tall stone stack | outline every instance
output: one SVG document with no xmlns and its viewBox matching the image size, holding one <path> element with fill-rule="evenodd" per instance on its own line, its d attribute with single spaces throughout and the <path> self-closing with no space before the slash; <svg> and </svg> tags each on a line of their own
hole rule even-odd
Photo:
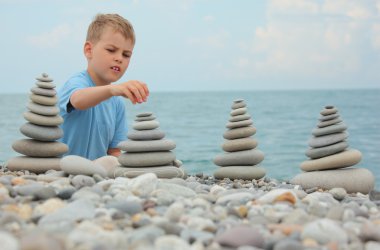
<svg viewBox="0 0 380 250">
<path fill-rule="evenodd" d="M 28 137 L 28 139 L 21 139 L 16 141 L 12 144 L 12 148 L 17 152 L 23 155 L 9 159 L 7 163 L 7 168 L 12 171 L 23 170 L 28 170 L 37 173 L 42 173 L 51 169 L 60 170 L 59 166 L 60 156 L 67 152 L 68 148 L 66 144 L 56 141 L 63 136 L 63 132 L 59 125 L 63 123 L 63 119 L 59 114 L 59 109 L 56 105 L 58 101 L 55 88 L 56 86 L 48 75 L 44 73 L 37 78 L 36 86 L 31 89 L 30 100 L 32 101 L 27 105 L 28 111 L 22 114 L 27 122 L 21 126 L 20 130 L 22 134 Z"/>
<path fill-rule="evenodd" d="M 185 172 L 181 167 L 182 163 L 178 160 L 176 160 L 176 156 L 171 150 L 175 149 L 176 145 L 174 141 L 165 139 L 165 133 L 159 129 L 159 123 L 151 112 L 137 114 L 133 128 L 134 130 L 127 134 L 129 140 L 118 143 L 118 147 L 124 152 L 119 156 L 118 160 L 121 166 L 116 168 L 114 172 L 114 176 L 135 177 L 145 173 L 154 173 L 160 178 L 173 178 L 177 177 L 182 178 L 186 176 Z"/>
<path fill-rule="evenodd" d="M 347 140 L 348 138 L 347 127 L 343 122 L 338 113 L 338 109 L 333 106 L 327 106 L 320 112 L 321 116 L 316 128 L 312 130 L 312 137 L 307 144 L 311 147 L 305 153 L 309 160 L 302 162 L 300 167 L 305 173 L 299 174 L 292 179 L 291 183 L 300 185 L 305 188 L 319 187 L 325 189 L 330 189 L 336 187 L 343 187 L 347 192 L 352 193 L 360 192 L 366 194 L 370 192 L 374 187 L 375 180 L 373 175 L 369 170 L 362 168 L 351 168 L 361 161 L 362 155 L 360 151 L 354 149 L 350 149 Z"/>
<path fill-rule="evenodd" d="M 256 148 L 258 144 L 254 138 L 250 138 L 256 133 L 256 129 L 253 125 L 253 122 L 250 115 L 247 112 L 247 106 L 243 99 L 235 100 L 231 107 L 232 108 L 230 120 L 226 125 L 228 129 L 223 136 L 226 140 L 221 147 L 226 153 L 218 155 L 214 158 L 214 163 L 222 168 L 220 168 L 214 172 L 214 177 L 220 179 L 225 178 L 250 180 L 255 179 L 259 179 L 265 176 L 265 169 L 257 165 L 264 159 L 264 153 Z"/>
</svg>

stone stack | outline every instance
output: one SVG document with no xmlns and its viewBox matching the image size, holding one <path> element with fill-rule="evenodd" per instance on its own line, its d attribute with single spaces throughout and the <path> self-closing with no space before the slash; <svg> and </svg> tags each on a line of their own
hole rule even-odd
<svg viewBox="0 0 380 250">
<path fill-rule="evenodd" d="M 343 122 L 338 113 L 338 109 L 333 106 L 327 106 L 320 112 L 321 116 L 318 125 L 312 132 L 312 137 L 308 143 L 310 147 L 305 153 L 310 159 L 301 163 L 300 168 L 305 172 L 298 175 L 291 180 L 292 183 L 300 185 L 305 188 L 318 187 L 325 189 L 330 189 L 336 187 L 340 187 L 345 188 L 347 192 L 353 193 L 357 192 L 368 193 L 374 188 L 374 176 L 369 170 L 361 168 L 348 168 L 360 162 L 362 155 L 360 151 L 354 149 L 350 149 L 347 140 L 348 136 L 347 127 Z"/>
<path fill-rule="evenodd" d="M 152 112 L 146 112 L 137 115 L 133 127 L 134 130 L 127 134 L 129 140 L 118 143 L 118 147 L 124 152 L 119 156 L 118 160 L 121 166 L 116 168 L 114 172 L 114 177 L 123 176 L 132 178 L 145 173 L 154 173 L 160 178 L 173 178 L 177 177 L 182 178 L 186 176 L 185 172 L 181 167 L 182 163 L 178 160 L 176 160 L 176 156 L 171 150 L 175 149 L 176 145 L 174 141 L 166 139 L 164 139 L 165 133 L 159 129 L 159 124 Z"/>
<path fill-rule="evenodd" d="M 37 79 L 36 86 L 31 89 L 30 100 L 32 101 L 27 105 L 28 111 L 24 113 L 24 117 L 27 122 L 20 129 L 21 133 L 31 139 L 21 139 L 16 141 L 12 144 L 12 148 L 17 152 L 23 155 L 9 159 L 7 163 L 7 168 L 12 171 L 23 170 L 28 170 L 37 173 L 42 173 L 51 169 L 60 170 L 59 166 L 60 156 L 67 152 L 68 148 L 66 144 L 56 141 L 63 136 L 63 132 L 59 125 L 63 123 L 63 119 L 59 114 L 59 109 L 56 105 L 58 100 L 55 89 L 56 85 L 53 83 L 53 79 L 49 78 L 45 73 L 35 79 Z"/>
<path fill-rule="evenodd" d="M 247 112 L 247 107 L 245 102 L 241 99 L 238 100 L 235 100 L 232 106 L 231 117 L 226 126 L 228 129 L 223 136 L 226 140 L 222 146 L 222 148 L 226 153 L 216 156 L 214 160 L 215 164 L 221 167 L 214 174 L 215 178 L 221 179 L 224 178 L 250 180 L 255 179 L 259 179 L 265 176 L 265 169 L 256 165 L 264 160 L 264 153 L 257 149 L 256 148 L 258 144 L 256 140 L 250 137 L 256 133 L 256 129 L 253 124 L 251 117 Z"/>
</svg>

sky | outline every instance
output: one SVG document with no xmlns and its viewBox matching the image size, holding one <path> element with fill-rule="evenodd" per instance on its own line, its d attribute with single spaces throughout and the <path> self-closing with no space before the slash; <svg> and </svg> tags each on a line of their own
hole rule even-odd
<svg viewBox="0 0 380 250">
<path fill-rule="evenodd" d="M 146 82 L 151 92 L 172 91 L 236 91 L 267 90 L 380 88 L 380 0 L 235 0 L 119 0 L 0 0 L 0 71 L 1 75 L 0 93 L 28 93 L 35 83 L 35 77 L 46 71 L 53 79 L 59 89 L 72 74 L 86 69 L 87 63 L 82 51 L 88 25 L 97 13 L 117 13 L 128 19 L 133 25 L 136 33 L 136 43 L 130 65 L 120 82 L 134 79 Z"/>
</svg>

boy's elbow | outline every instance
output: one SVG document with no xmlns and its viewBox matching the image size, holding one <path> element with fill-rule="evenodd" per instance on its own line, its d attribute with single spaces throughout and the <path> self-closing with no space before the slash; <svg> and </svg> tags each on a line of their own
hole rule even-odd
<svg viewBox="0 0 380 250">
<path fill-rule="evenodd" d="M 84 110 L 87 108 L 84 105 L 83 101 L 81 100 L 80 95 L 78 92 L 79 91 L 77 91 L 73 93 L 70 98 L 70 102 L 73 107 L 78 110 Z"/>
</svg>

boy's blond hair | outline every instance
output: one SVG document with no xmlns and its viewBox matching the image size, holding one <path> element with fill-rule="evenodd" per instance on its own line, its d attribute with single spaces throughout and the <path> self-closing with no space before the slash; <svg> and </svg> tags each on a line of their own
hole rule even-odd
<svg viewBox="0 0 380 250">
<path fill-rule="evenodd" d="M 86 40 L 95 43 L 99 41 L 105 27 L 111 27 L 116 32 L 120 33 L 127 39 L 131 39 L 132 43 L 135 44 L 135 35 L 133 27 L 131 23 L 127 20 L 121 16 L 117 14 L 97 14 L 92 22 L 88 28 Z"/>
</svg>

